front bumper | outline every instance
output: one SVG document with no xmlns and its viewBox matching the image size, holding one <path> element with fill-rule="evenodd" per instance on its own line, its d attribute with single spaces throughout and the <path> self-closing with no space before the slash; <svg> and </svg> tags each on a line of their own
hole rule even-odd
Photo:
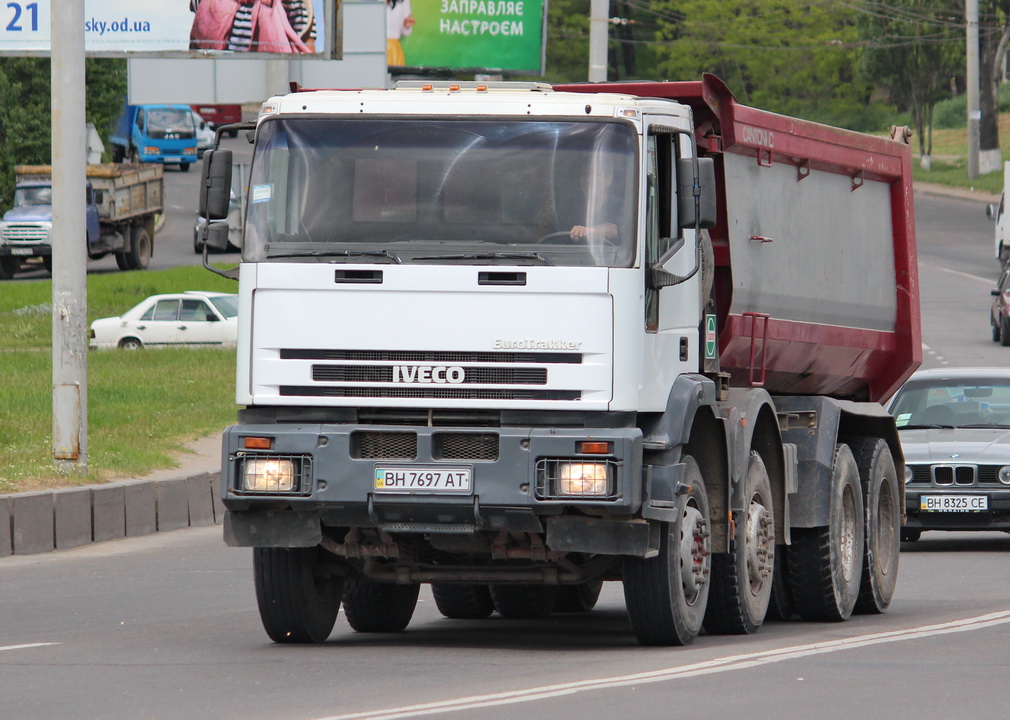
<svg viewBox="0 0 1010 720">
<path fill-rule="evenodd" d="M 935 487 L 917 487 L 907 484 L 905 488 L 906 518 L 904 527 L 912 529 L 931 530 L 1010 530 L 1010 489 L 985 489 L 977 487 L 965 488 L 945 487 L 942 491 Z M 988 510 L 982 511 L 950 512 L 922 511 L 920 499 L 922 495 L 950 495 L 983 496 L 987 498 Z"/>
<path fill-rule="evenodd" d="M 283 536 L 266 540 L 271 523 L 292 525 L 291 534 L 307 537 L 308 528 L 372 528 L 388 532 L 464 534 L 482 531 L 544 533 L 550 520 L 571 512 L 588 519 L 629 521 L 642 517 L 643 505 L 661 507 L 675 503 L 677 468 L 651 473 L 643 481 L 641 429 L 635 428 L 506 428 L 307 425 L 240 425 L 226 429 L 223 442 L 222 497 L 235 529 L 234 544 L 258 546 L 257 533 L 264 543 L 285 545 Z M 472 479 L 469 493 L 385 493 L 376 491 L 376 468 L 388 465 L 436 468 L 469 468 Z M 544 479 L 553 460 L 607 464 L 611 479 L 605 497 L 559 497 Z M 243 489 L 241 476 L 249 458 L 294 458 L 300 470 L 295 487 L 288 492 L 249 492 Z M 607 455 L 580 454 L 578 442 L 590 441 L 609 444 Z M 270 438 L 270 450 L 246 449 L 245 438 Z M 555 527 L 578 533 L 560 520 Z M 662 511 L 645 509 L 650 518 Z M 467 448 L 479 449 L 469 458 Z M 398 452 L 399 458 L 380 457 Z"/>
</svg>

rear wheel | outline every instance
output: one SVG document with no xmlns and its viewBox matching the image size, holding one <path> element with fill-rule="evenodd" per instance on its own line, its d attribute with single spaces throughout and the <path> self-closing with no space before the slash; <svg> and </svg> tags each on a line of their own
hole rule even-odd
<svg viewBox="0 0 1010 720">
<path fill-rule="evenodd" d="M 125 253 L 129 268 L 127 269 L 140 270 L 145 269 L 149 266 L 151 257 L 153 253 L 152 241 L 145 226 L 138 225 L 131 228 L 131 248 Z"/>
<path fill-rule="evenodd" d="M 596 606 L 603 587 L 603 581 L 594 581 L 577 585 L 561 586 L 555 609 L 556 612 L 589 612 Z"/>
<path fill-rule="evenodd" d="M 453 619 L 481 619 L 489 617 L 494 611 L 495 607 L 489 590 L 486 585 L 472 584 L 458 584 L 432 583 L 431 588 L 437 608 L 443 616 Z"/>
<path fill-rule="evenodd" d="M 895 466 L 887 442 L 878 438 L 862 438 L 851 445 L 859 470 L 865 506 L 865 525 L 864 558 L 860 591 L 854 612 L 862 614 L 876 614 L 884 612 L 890 604 L 896 586 L 900 545 L 900 493 Z"/>
<path fill-rule="evenodd" d="M 134 350 L 141 349 L 143 346 L 141 341 L 137 338 L 131 337 L 121 339 L 117 347 L 126 350 Z"/>
<path fill-rule="evenodd" d="M 319 548 L 254 548 L 255 587 L 261 619 L 268 636 L 276 643 L 317 643 L 325 641 L 331 633 L 340 605 L 343 583 L 341 578 L 328 572 L 321 561 L 324 551 Z"/>
<path fill-rule="evenodd" d="M 1006 317 L 1002 317 L 1000 321 L 1000 342 L 1002 346 L 1010 346 L 1010 318 Z"/>
<path fill-rule="evenodd" d="M 849 446 L 842 444 L 836 446 L 830 487 L 829 525 L 820 527 L 794 529 L 788 557 L 790 566 L 788 575 L 796 612 L 805 620 L 842 621 L 850 616 L 857 602 L 862 574 L 864 527 L 864 515 L 859 473 Z"/>
<path fill-rule="evenodd" d="M 48 256 L 43 256 L 43 265 L 47 272 L 52 274 L 52 270 L 53 264 L 51 255 L 46 255 Z"/>
<path fill-rule="evenodd" d="M 775 532 L 774 509 L 768 472 L 759 453 L 751 451 L 745 489 L 747 500 L 742 513 L 736 513 L 734 552 L 715 554 L 712 559 L 712 588 L 705 620 L 705 629 L 712 634 L 751 634 L 759 629 L 767 613 L 773 587 L 773 574 L 775 562 Z"/>
<path fill-rule="evenodd" d="M 673 522 L 662 523 L 658 556 L 649 559 L 629 558 L 624 562 L 624 592 L 630 620 L 637 639 L 644 645 L 687 645 L 694 641 L 702 627 L 709 597 L 711 564 L 710 513 L 704 481 L 696 461 L 690 456 L 683 456 L 687 466 L 683 483 L 690 489 L 682 499 L 681 511 Z"/>
<path fill-rule="evenodd" d="M 491 585 L 489 589 L 495 610 L 504 618 L 513 619 L 536 619 L 548 617 L 554 609 L 559 595 L 559 586 L 533 585 Z"/>
<path fill-rule="evenodd" d="M 420 586 L 416 584 L 406 585 L 397 585 L 389 583 L 381 583 L 365 578 L 357 577 L 346 581 L 343 599 L 344 610 L 350 626 L 357 632 L 370 633 L 390 633 L 403 631 L 409 624 L 416 606 Z"/>
</svg>

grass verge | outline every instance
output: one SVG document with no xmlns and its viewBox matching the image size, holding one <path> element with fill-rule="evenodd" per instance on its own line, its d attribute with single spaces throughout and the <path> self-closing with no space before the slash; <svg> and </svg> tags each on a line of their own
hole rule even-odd
<svg viewBox="0 0 1010 720">
<path fill-rule="evenodd" d="M 89 351 L 87 359 L 88 381 L 88 473 L 69 476 L 57 473 L 52 460 L 51 435 L 52 427 L 51 280 L 4 282 L 0 300 L 0 375 L 6 379 L 7 392 L 0 393 L 0 494 L 97 482 L 132 476 L 175 465 L 173 454 L 183 451 L 188 442 L 217 431 L 234 421 L 237 412 L 234 402 L 235 351 L 231 349 L 176 349 L 124 351 Z M 151 294 L 189 290 L 236 291 L 237 285 L 195 266 L 170 270 L 88 275 L 87 320 L 119 314 Z"/>
</svg>

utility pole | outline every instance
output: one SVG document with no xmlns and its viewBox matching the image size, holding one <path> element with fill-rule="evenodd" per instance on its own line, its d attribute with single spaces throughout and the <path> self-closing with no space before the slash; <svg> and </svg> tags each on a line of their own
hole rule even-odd
<svg viewBox="0 0 1010 720">
<path fill-rule="evenodd" d="M 87 367 L 86 282 L 87 260 L 85 235 L 86 221 L 84 191 L 86 186 L 85 35 L 84 0 L 62 0 L 51 4 L 51 68 L 53 225 L 52 230 L 52 379 L 53 395 L 52 452 L 55 465 L 60 472 L 87 471 Z"/>
<path fill-rule="evenodd" d="M 969 179 L 979 178 L 980 123 L 981 117 L 979 91 L 979 0 L 966 0 L 966 32 L 967 54 L 966 90 L 967 102 L 967 162 Z"/>
<path fill-rule="evenodd" d="M 609 21 L 609 0 L 591 0 L 590 34 L 589 39 L 589 57 L 588 80 L 592 82 L 605 82 L 607 78 L 607 69 Z"/>
</svg>

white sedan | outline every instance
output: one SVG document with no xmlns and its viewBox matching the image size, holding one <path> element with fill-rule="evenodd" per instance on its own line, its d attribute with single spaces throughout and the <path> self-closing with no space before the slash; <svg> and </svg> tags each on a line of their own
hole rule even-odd
<svg viewBox="0 0 1010 720">
<path fill-rule="evenodd" d="M 101 349 L 117 348 L 136 349 L 144 347 L 187 346 L 236 346 L 238 295 L 213 292 L 186 291 L 182 293 L 153 295 L 118 317 L 97 319 L 91 324 L 90 347 Z"/>
</svg>

